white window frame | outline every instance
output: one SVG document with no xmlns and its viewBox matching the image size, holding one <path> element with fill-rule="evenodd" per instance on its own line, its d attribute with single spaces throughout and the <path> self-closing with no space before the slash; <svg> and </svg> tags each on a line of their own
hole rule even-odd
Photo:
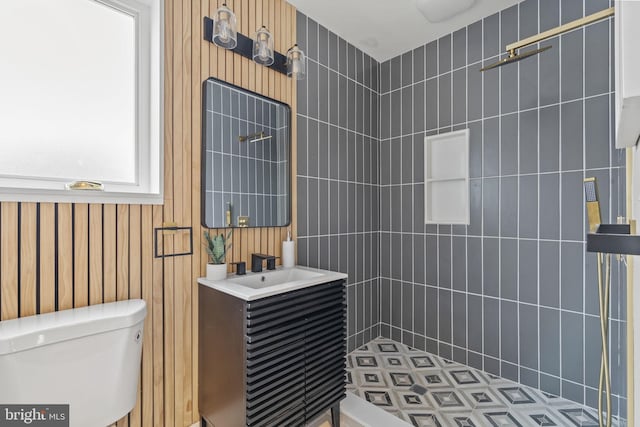
<svg viewBox="0 0 640 427">
<path fill-rule="evenodd" d="M 144 204 L 163 204 L 163 113 L 163 93 L 164 75 L 163 71 L 164 51 L 164 0 L 86 0 L 100 3 L 130 15 L 135 19 L 136 35 L 136 183 L 130 184 L 103 182 L 104 191 L 86 190 L 68 190 L 69 179 L 22 177 L 0 175 L 0 201 L 52 202 Z"/>
</svg>

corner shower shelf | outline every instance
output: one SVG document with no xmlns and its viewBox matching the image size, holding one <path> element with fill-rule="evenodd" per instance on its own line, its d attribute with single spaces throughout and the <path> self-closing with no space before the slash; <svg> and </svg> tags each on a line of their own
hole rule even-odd
<svg viewBox="0 0 640 427">
<path fill-rule="evenodd" d="M 640 235 L 631 234 L 631 226 L 628 224 L 600 224 L 596 232 L 587 234 L 587 252 L 595 252 L 616 254 L 625 255 L 640 255 Z"/>
<path fill-rule="evenodd" d="M 425 137 L 425 224 L 469 224 L 469 176 L 468 159 L 469 129 Z"/>
</svg>

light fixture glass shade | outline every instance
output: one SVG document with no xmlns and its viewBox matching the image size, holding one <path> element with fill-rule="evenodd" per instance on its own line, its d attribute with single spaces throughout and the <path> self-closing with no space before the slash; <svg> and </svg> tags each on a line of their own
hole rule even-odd
<svg viewBox="0 0 640 427">
<path fill-rule="evenodd" d="M 215 44 L 226 49 L 232 49 L 236 47 L 237 43 L 237 23 L 235 14 L 224 3 L 216 12 L 214 16 L 213 41 Z"/>
<path fill-rule="evenodd" d="M 297 80 L 301 80 L 305 78 L 306 72 L 306 57 L 303 51 L 296 44 L 287 51 L 286 63 L 287 67 L 287 76 L 295 78 Z"/>
<path fill-rule="evenodd" d="M 263 26 L 257 30 L 254 40 L 253 55 L 253 60 L 258 63 L 267 66 L 273 65 L 274 59 L 274 46 L 273 37 L 266 27 Z"/>
</svg>

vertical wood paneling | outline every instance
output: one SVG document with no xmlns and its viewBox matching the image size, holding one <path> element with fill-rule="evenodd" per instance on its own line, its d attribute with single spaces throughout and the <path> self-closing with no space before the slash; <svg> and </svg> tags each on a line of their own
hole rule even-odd
<svg viewBox="0 0 640 427">
<path fill-rule="evenodd" d="M 129 299 L 129 205 L 116 205 L 116 233 L 115 237 L 116 241 L 116 301 L 121 301 Z M 117 427 L 129 427 L 129 416 L 125 416 L 116 423 Z"/>
<path fill-rule="evenodd" d="M 140 205 L 130 205 L 129 210 L 129 298 L 134 299 L 143 298 L 142 292 L 141 269 L 141 209 Z M 141 372 L 138 384 L 137 397 L 137 403 L 133 410 L 129 416 L 129 425 L 132 427 L 140 427 L 142 424 L 142 408 L 141 391 L 143 372 Z"/>
<path fill-rule="evenodd" d="M 198 196 L 201 190 L 200 168 L 201 152 L 201 143 L 197 129 L 202 129 L 202 114 L 194 113 L 202 110 L 202 83 L 199 78 L 193 77 L 192 82 L 192 128 L 196 130 L 192 136 L 193 140 L 192 147 L 192 165 L 191 170 L 193 191 L 191 218 L 193 229 L 194 252 L 192 259 L 192 275 L 199 274 L 202 257 L 206 255 L 202 248 L 202 236 L 199 232 L 201 204 L 201 197 Z M 206 42 L 202 42 L 203 36 L 202 17 L 208 15 L 209 1 L 205 0 L 193 0 L 192 23 L 193 35 L 192 39 L 193 53 L 193 66 L 194 76 L 202 75 L 209 70 L 209 49 Z M 198 383 L 197 379 L 199 367 L 198 352 L 198 286 L 194 280 L 191 284 L 193 290 L 191 310 L 192 322 L 192 331 L 191 335 L 192 343 L 192 373 L 194 380 L 192 384 L 192 411 L 193 419 L 197 421 L 199 412 L 198 401 Z"/>
<path fill-rule="evenodd" d="M 19 314 L 18 309 L 18 259 L 17 255 L 18 251 L 18 203 L 3 203 L 0 212 L 0 225 L 2 228 L 2 234 L 0 238 L 0 306 L 1 309 L 0 318 L 2 320 L 17 318 Z"/>
<path fill-rule="evenodd" d="M 116 234 L 116 297 L 117 301 L 129 299 L 129 234 L 130 230 L 129 217 L 129 205 L 117 205 Z"/>
<path fill-rule="evenodd" d="M 224 75 L 223 79 L 233 84 L 235 81 L 233 73 L 234 63 L 234 58 L 236 55 L 231 51 L 225 49 L 225 60 L 223 65 L 224 69 Z M 230 0 L 226 2 L 228 6 L 233 10 L 235 9 L 235 0 Z"/>
<path fill-rule="evenodd" d="M 117 205 L 116 210 L 116 300 L 119 301 L 129 299 L 129 205 Z M 129 427 L 129 417 L 127 416 L 117 421 L 117 427 Z"/>
<path fill-rule="evenodd" d="M 40 313 L 47 313 L 55 310 L 56 288 L 56 267 L 55 263 L 56 243 L 55 237 L 56 233 L 55 210 L 55 205 L 50 203 L 42 203 L 40 206 L 39 227 L 40 267 L 39 281 L 40 287 Z"/>
<path fill-rule="evenodd" d="M 103 292 L 104 302 L 112 302 L 116 301 L 117 290 L 116 283 L 116 271 L 117 255 L 116 244 L 117 240 L 116 229 L 116 205 L 109 204 L 104 206 L 103 211 L 103 228 L 104 232 L 103 241 L 103 273 L 104 287 Z"/>
<path fill-rule="evenodd" d="M 164 348 L 164 304 L 163 281 L 163 263 L 161 259 L 153 257 L 152 260 L 152 296 L 153 300 L 152 307 L 153 324 L 152 322 L 153 348 L 153 399 L 154 403 L 153 408 L 153 418 L 154 426 L 165 426 L 165 419 L 164 380 L 165 375 L 163 362 L 164 358 L 163 352 Z M 152 206 L 152 216 L 153 230 L 162 226 L 163 214 L 162 206 Z"/>
<path fill-rule="evenodd" d="M 176 220 L 174 212 L 174 200 L 176 184 L 176 179 L 180 179 L 179 162 L 175 158 L 180 156 L 181 138 L 180 126 L 183 106 L 180 92 L 181 86 L 182 65 L 181 22 L 181 1 L 176 0 L 168 4 L 165 22 L 172 30 L 165 32 L 172 46 L 166 45 L 165 51 L 171 67 L 170 78 L 166 78 L 166 83 L 169 87 L 170 99 L 165 96 L 165 102 L 169 102 L 168 112 L 165 123 L 165 136 L 171 140 L 168 144 L 165 139 L 165 160 L 168 164 L 165 168 L 165 189 L 164 222 L 171 222 Z M 165 258 L 163 262 L 164 266 L 164 340 L 165 375 L 164 382 L 165 406 L 165 426 L 177 425 L 176 412 L 179 418 L 181 411 L 181 403 L 176 397 L 176 381 L 175 346 L 175 297 L 174 293 L 175 279 L 175 258 Z M 167 234 L 163 239 L 164 253 L 175 253 L 175 239 Z"/>
<path fill-rule="evenodd" d="M 192 149 L 194 142 L 192 138 L 192 117 L 194 113 L 192 106 L 192 86 L 193 74 L 198 75 L 199 68 L 197 62 L 193 63 L 192 32 L 192 10 L 195 6 L 192 1 L 183 2 L 183 10 L 182 17 L 183 73 L 182 95 L 183 99 L 182 136 L 182 187 L 180 191 L 182 198 L 180 205 L 180 224 L 191 224 L 192 200 Z M 175 335 L 180 338 L 176 343 L 176 359 L 180 359 L 182 363 L 181 378 L 181 390 L 182 396 L 181 403 L 183 411 L 183 424 L 187 424 L 193 420 L 192 357 L 192 339 L 191 332 L 193 328 L 192 319 L 192 287 L 191 283 L 193 267 L 192 263 L 193 257 L 182 257 L 181 274 L 175 281 L 180 284 L 181 291 L 180 300 L 180 328 Z M 177 236 L 181 241 L 181 252 L 189 251 L 189 240 L 187 234 L 181 233 Z M 194 114 L 200 114 L 201 109 L 197 109 Z M 197 27 L 202 27 L 202 23 L 198 23 Z"/>
<path fill-rule="evenodd" d="M 75 204 L 73 208 L 73 257 L 74 261 L 73 294 L 74 307 L 82 307 L 88 305 L 88 248 L 89 226 L 89 213 L 87 204 Z"/>
<path fill-rule="evenodd" d="M 58 204 L 58 219 L 57 237 L 58 245 L 58 252 L 57 256 L 58 260 L 58 305 L 57 309 L 61 310 L 73 308 L 73 226 L 72 205 L 68 204 Z M 3 226 L 2 233 L 6 232 Z"/>
<path fill-rule="evenodd" d="M 165 184 L 164 193 L 163 220 L 168 222 L 173 220 L 174 168 L 174 153 L 175 140 L 179 135 L 174 134 L 174 125 L 177 115 L 181 113 L 181 98 L 174 93 L 174 87 L 180 87 L 178 80 L 181 67 L 181 60 L 176 53 L 176 45 L 180 47 L 180 30 L 176 28 L 175 11 L 182 5 L 180 0 L 165 2 L 165 112 L 164 133 L 165 137 L 164 158 L 165 163 L 164 174 L 164 180 Z M 174 343 L 174 303 L 173 291 L 174 281 L 173 258 L 164 258 L 163 263 L 163 306 L 164 370 L 165 374 L 163 378 L 164 408 L 164 422 L 166 426 L 175 425 L 175 387 L 173 347 Z M 173 239 L 162 236 L 163 253 L 173 253 Z"/>
<path fill-rule="evenodd" d="M 295 139 L 295 81 L 242 57 L 202 40 L 202 18 L 213 14 L 223 0 L 165 0 L 164 111 L 164 206 L 150 206 L 104 204 L 0 203 L 0 320 L 131 298 L 142 298 L 147 302 L 142 361 L 137 404 L 128 416 L 117 422 L 116 426 L 189 426 L 198 420 L 197 278 L 204 275 L 207 259 L 203 246 L 202 228 L 200 218 L 200 182 L 202 82 L 209 77 L 215 77 L 284 102 L 292 106 L 292 135 Z M 252 36 L 261 25 L 267 26 L 274 36 L 276 49 L 284 53 L 295 41 L 295 9 L 283 0 L 231 0 L 226 3 L 237 15 L 240 33 Z M 252 252 L 266 252 L 280 256 L 280 242 L 286 234 L 286 228 L 236 229 L 232 239 L 234 247 L 227 261 L 248 261 Z M 193 227 L 194 255 L 169 258 L 154 258 L 154 230 L 169 222 Z M 188 251 L 187 233 L 159 234 L 159 248 L 166 253 Z M 292 142 L 291 170 L 295 170 L 295 141 Z M 291 226 L 295 235 L 295 220 Z"/>
<path fill-rule="evenodd" d="M 37 205 L 34 203 L 22 203 L 20 210 L 20 282 L 20 316 L 28 316 L 36 314 L 37 301 L 36 296 L 37 250 Z"/>
<path fill-rule="evenodd" d="M 153 370 L 154 356 L 153 348 L 154 338 L 152 326 L 154 318 L 154 310 L 155 302 L 153 298 L 153 226 L 152 217 L 153 215 L 152 206 L 142 206 L 141 229 L 141 279 L 142 297 L 147 303 L 147 315 L 145 319 L 142 358 L 142 378 L 141 383 L 142 405 L 142 426 L 153 425 L 154 415 L 154 374 Z"/>
<path fill-rule="evenodd" d="M 129 205 L 117 205 L 116 208 L 116 295 L 116 301 L 123 301 L 129 299 Z M 129 416 L 127 416 L 117 421 L 117 427 L 129 427 Z"/>
<path fill-rule="evenodd" d="M 234 68 L 233 77 L 233 83 L 239 86 L 241 85 L 240 77 L 241 79 L 241 65 L 243 57 L 239 55 L 233 54 L 233 70 Z M 234 13 L 236 14 L 239 31 L 241 32 L 242 24 L 242 17 L 243 13 L 241 0 L 234 0 L 233 3 Z"/>
<path fill-rule="evenodd" d="M 257 25 L 256 23 L 257 9 L 257 1 L 250 0 L 249 5 L 248 24 L 247 33 L 254 31 Z M 256 91 L 256 68 L 255 64 L 251 63 L 248 66 L 249 70 L 249 74 L 248 89 L 252 91 Z"/>
<path fill-rule="evenodd" d="M 103 302 L 103 235 L 102 208 L 102 204 L 93 204 L 89 206 L 89 304 L 98 304 Z"/>
</svg>

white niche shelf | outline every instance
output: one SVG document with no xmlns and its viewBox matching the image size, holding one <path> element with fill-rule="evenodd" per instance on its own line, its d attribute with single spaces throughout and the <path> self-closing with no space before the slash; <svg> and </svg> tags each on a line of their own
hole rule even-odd
<svg viewBox="0 0 640 427">
<path fill-rule="evenodd" d="M 465 129 L 453 132 L 425 137 L 425 224 L 470 224 L 469 205 L 469 130 Z"/>
</svg>

